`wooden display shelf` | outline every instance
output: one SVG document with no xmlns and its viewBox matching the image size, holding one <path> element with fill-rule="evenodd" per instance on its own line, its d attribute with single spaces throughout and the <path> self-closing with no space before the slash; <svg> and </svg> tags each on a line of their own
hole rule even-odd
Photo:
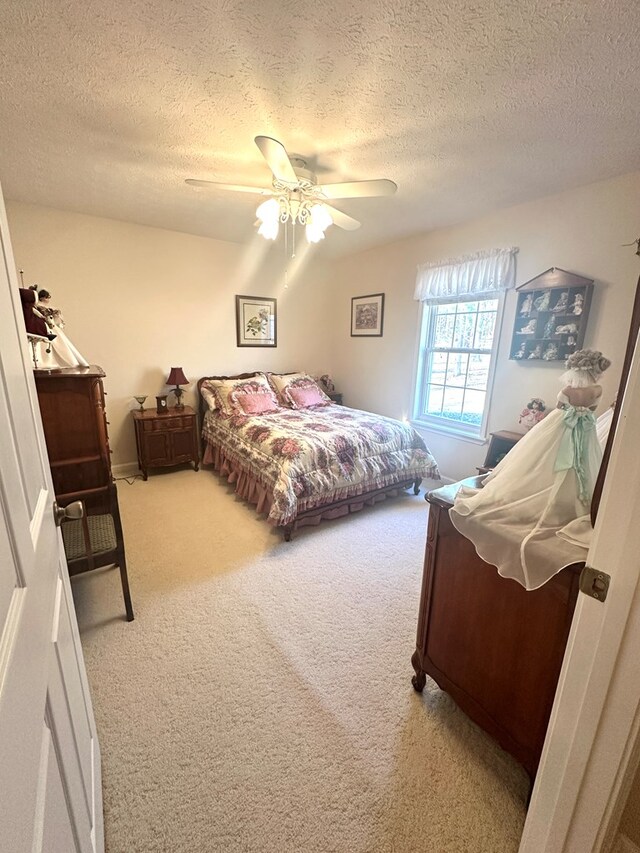
<svg viewBox="0 0 640 853">
<path fill-rule="evenodd" d="M 521 361 L 563 361 L 583 345 L 593 290 L 593 280 L 556 268 L 551 268 L 518 288 L 518 298 L 509 359 Z"/>
</svg>

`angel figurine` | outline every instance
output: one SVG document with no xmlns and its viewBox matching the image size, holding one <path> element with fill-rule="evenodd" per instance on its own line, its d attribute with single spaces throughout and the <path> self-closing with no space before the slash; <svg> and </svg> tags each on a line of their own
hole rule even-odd
<svg viewBox="0 0 640 853">
<path fill-rule="evenodd" d="M 568 308 L 568 299 L 569 295 L 568 291 L 563 291 L 560 295 L 558 300 L 554 307 L 553 307 L 552 311 L 557 314 L 566 312 Z"/>
<path fill-rule="evenodd" d="M 541 312 L 549 310 L 550 301 L 551 295 L 551 290 L 543 291 L 543 294 L 534 300 L 534 305 L 537 310 Z"/>
</svg>

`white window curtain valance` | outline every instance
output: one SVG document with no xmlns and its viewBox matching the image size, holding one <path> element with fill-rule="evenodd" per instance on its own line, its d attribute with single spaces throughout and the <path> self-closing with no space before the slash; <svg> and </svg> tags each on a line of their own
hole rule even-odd
<svg viewBox="0 0 640 853">
<path fill-rule="evenodd" d="M 515 286 L 515 258 L 518 248 L 510 248 L 485 251 L 453 259 L 419 265 L 418 269 L 414 299 L 430 305 L 445 302 L 463 301 L 467 299 L 494 298 L 499 294 Z"/>
</svg>

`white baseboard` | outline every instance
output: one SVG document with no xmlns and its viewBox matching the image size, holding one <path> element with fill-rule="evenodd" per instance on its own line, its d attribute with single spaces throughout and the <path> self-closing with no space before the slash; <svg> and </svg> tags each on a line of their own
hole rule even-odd
<svg viewBox="0 0 640 853">
<path fill-rule="evenodd" d="M 619 833 L 617 837 L 613 848 L 612 853 L 640 853 L 640 847 L 632 841 L 623 833 Z"/>
<path fill-rule="evenodd" d="M 112 466 L 112 472 L 115 479 L 123 477 L 131 477 L 139 473 L 139 470 L 137 462 L 130 462 Z"/>
</svg>

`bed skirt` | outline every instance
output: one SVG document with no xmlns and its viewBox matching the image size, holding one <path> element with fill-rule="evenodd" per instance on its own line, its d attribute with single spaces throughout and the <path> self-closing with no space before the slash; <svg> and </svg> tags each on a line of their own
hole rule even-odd
<svg viewBox="0 0 640 853">
<path fill-rule="evenodd" d="M 266 518 L 273 526 L 278 526 L 283 530 L 285 539 L 289 541 L 292 532 L 299 527 L 318 525 L 321 521 L 339 518 L 399 494 L 412 486 L 415 494 L 418 494 L 421 480 L 413 477 L 386 486 L 343 498 L 330 501 L 299 512 L 295 518 L 285 524 L 279 524 L 272 519 Z M 235 460 L 226 455 L 222 448 L 205 441 L 203 465 L 212 465 L 217 473 L 226 478 L 228 483 L 235 486 L 235 492 L 241 498 L 254 505 L 258 513 L 269 515 L 272 503 L 272 497 L 267 488 L 248 472 Z"/>
</svg>

